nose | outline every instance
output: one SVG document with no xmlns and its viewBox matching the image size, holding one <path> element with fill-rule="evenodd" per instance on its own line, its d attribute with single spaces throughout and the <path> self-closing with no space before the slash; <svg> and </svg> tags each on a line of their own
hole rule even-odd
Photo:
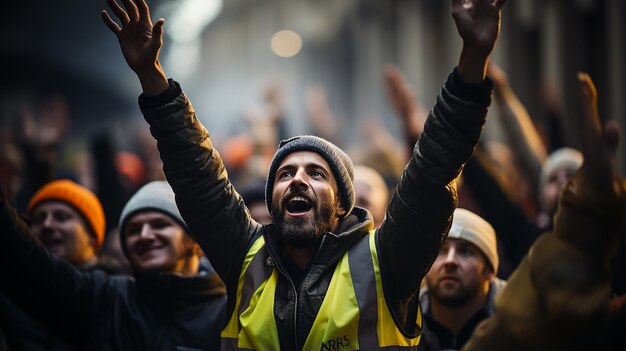
<svg viewBox="0 0 626 351">
<path fill-rule="evenodd" d="M 53 217 L 51 214 L 46 214 L 44 219 L 42 222 L 42 227 L 47 228 L 51 227 L 52 226 L 54 222 Z"/>
<path fill-rule="evenodd" d="M 142 239 L 152 239 L 154 238 L 154 234 L 152 229 L 150 225 L 146 223 L 147 224 L 143 224 L 141 230 L 139 237 Z"/>
<path fill-rule="evenodd" d="M 456 252 L 456 250 L 452 247 L 451 249 L 450 247 L 446 253 L 444 260 L 444 264 L 447 266 L 456 265 L 458 264 L 458 258 Z"/>
<path fill-rule="evenodd" d="M 292 179 L 290 185 L 291 187 L 295 187 L 295 186 L 306 189 L 309 186 L 307 180 L 307 176 L 306 172 L 303 168 L 299 168 Z"/>
</svg>

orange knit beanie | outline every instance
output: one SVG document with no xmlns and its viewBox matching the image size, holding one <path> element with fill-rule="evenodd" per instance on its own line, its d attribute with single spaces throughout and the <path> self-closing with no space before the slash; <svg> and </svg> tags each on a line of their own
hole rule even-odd
<svg viewBox="0 0 626 351">
<path fill-rule="evenodd" d="M 103 208 L 97 196 L 89 189 L 70 180 L 56 180 L 45 185 L 37 191 L 31 199 L 28 206 L 28 214 L 32 215 L 33 209 L 39 204 L 46 201 L 54 200 L 64 202 L 71 206 L 81 214 L 87 223 L 91 233 L 95 236 L 96 240 L 95 252 L 99 249 L 104 239 L 105 229 L 105 217 Z"/>
</svg>

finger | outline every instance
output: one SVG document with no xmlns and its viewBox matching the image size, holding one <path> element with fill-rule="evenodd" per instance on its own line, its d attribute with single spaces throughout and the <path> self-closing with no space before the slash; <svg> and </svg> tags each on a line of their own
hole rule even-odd
<svg viewBox="0 0 626 351">
<path fill-rule="evenodd" d="M 114 0 L 107 0 L 108 5 L 118 18 L 119 18 L 123 25 L 127 24 L 129 22 L 129 18 L 127 14 L 121 6 Z"/>
<path fill-rule="evenodd" d="M 149 8 L 145 0 L 137 0 L 137 4 L 139 12 L 140 18 L 150 21 L 150 17 Z"/>
<path fill-rule="evenodd" d="M 153 27 L 153 35 L 156 36 L 161 37 L 163 32 L 163 26 L 165 22 L 166 21 L 162 18 L 159 18 Z"/>
<path fill-rule="evenodd" d="M 114 22 L 109 15 L 106 10 L 102 10 L 101 12 L 101 16 L 105 24 L 113 33 L 117 35 L 121 30 L 117 23 Z"/>
<path fill-rule="evenodd" d="M 581 87 L 580 87 L 582 107 L 582 114 L 583 120 L 581 124 L 584 127 L 595 134 L 599 135 L 601 130 L 597 107 L 597 91 L 589 75 L 585 73 L 579 73 L 578 77 Z"/>
<path fill-rule="evenodd" d="M 138 21 L 139 17 L 138 9 L 133 0 L 122 0 L 123 3 L 128 13 L 130 20 L 135 22 Z"/>
<path fill-rule="evenodd" d="M 153 34 L 152 41 L 153 45 L 157 48 L 161 46 L 162 44 L 162 39 L 163 27 L 165 20 L 161 18 L 157 20 L 157 21 L 154 25 L 152 30 Z"/>
<path fill-rule="evenodd" d="M 580 119 L 578 125 L 581 135 L 581 139 L 583 146 L 583 153 L 585 153 L 585 159 L 587 159 L 593 155 L 598 155 L 598 146 L 601 145 L 601 135 L 600 122 L 598 117 L 597 104 L 597 98 L 596 89 L 590 76 L 585 73 L 578 73 L 578 80 L 580 84 L 580 98 L 582 110 L 579 117 Z"/>
</svg>

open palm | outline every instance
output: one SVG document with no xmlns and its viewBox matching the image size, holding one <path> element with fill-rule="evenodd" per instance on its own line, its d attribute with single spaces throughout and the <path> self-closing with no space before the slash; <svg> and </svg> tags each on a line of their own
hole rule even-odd
<svg viewBox="0 0 626 351">
<path fill-rule="evenodd" d="M 136 3 L 132 0 L 123 0 L 125 10 L 114 0 L 107 0 L 109 6 L 113 12 L 121 22 L 121 28 L 117 23 L 112 20 L 107 11 L 102 10 L 102 17 L 104 22 L 111 31 L 117 36 L 125 59 L 132 70 L 139 74 L 143 71 L 153 69 L 158 60 L 158 56 L 162 43 L 162 28 L 164 20 L 160 19 L 153 25 L 150 16 L 148 7 L 144 0 L 137 0 Z"/>
</svg>

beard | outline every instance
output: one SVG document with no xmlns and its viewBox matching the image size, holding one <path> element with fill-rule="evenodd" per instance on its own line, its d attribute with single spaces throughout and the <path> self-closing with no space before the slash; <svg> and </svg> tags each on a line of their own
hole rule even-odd
<svg viewBox="0 0 626 351">
<path fill-rule="evenodd" d="M 319 208 L 314 207 L 310 210 L 313 211 L 313 217 L 306 216 L 304 217 L 288 217 L 284 211 L 276 205 L 272 205 L 272 213 L 275 214 L 274 219 L 278 234 L 283 243 L 301 247 L 307 246 L 313 244 L 325 233 L 331 231 L 337 210 L 337 199 L 329 203 L 324 203 L 320 204 Z M 286 209 L 286 201 L 283 200 L 282 209 Z M 310 198 L 307 194 L 297 194 L 306 198 Z"/>
<path fill-rule="evenodd" d="M 457 308 L 463 306 L 480 292 L 480 285 L 478 281 L 472 282 L 466 285 L 461 282 L 457 282 L 460 284 L 453 290 L 444 288 L 440 282 L 438 282 L 433 286 L 429 288 L 431 298 L 443 305 L 450 308 Z"/>
</svg>

